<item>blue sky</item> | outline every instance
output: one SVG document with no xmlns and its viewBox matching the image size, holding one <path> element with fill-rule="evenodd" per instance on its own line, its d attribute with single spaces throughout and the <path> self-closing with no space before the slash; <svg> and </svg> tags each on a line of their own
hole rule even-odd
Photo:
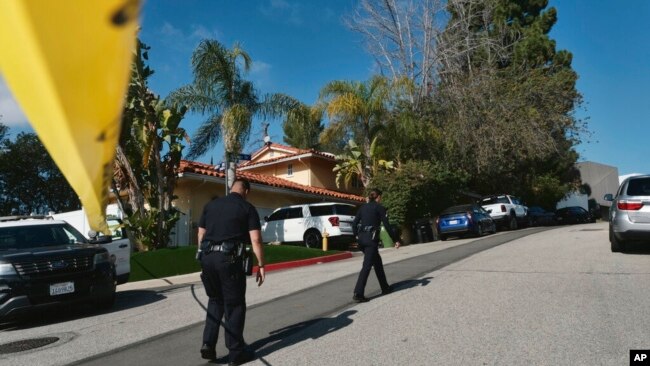
<svg viewBox="0 0 650 366">
<path fill-rule="evenodd" d="M 191 81 L 190 59 L 192 51 L 202 38 L 215 38 L 229 47 L 238 41 L 252 57 L 254 64 L 248 76 L 262 93 L 279 92 L 291 95 L 306 103 L 313 103 L 323 85 L 332 80 L 367 80 L 375 71 L 373 60 L 365 51 L 359 35 L 350 31 L 343 25 L 342 16 L 350 14 L 356 6 L 357 0 L 248 0 L 238 1 L 216 0 L 147 0 L 143 12 L 141 37 L 150 47 L 150 64 L 156 73 L 150 78 L 150 87 L 163 97 L 176 88 Z M 556 40 L 558 49 L 567 49 L 574 54 L 573 66 L 580 76 L 577 87 L 584 97 L 585 105 L 576 113 L 580 118 L 588 118 L 588 126 L 592 133 L 585 142 L 577 147 L 582 159 L 617 166 L 621 175 L 636 172 L 650 173 L 649 145 L 647 141 L 650 136 L 650 21 L 650 1 L 636 0 L 617 2 L 606 0 L 551 0 L 550 5 L 558 9 L 558 21 L 550 35 Z M 0 120 L 15 132 L 30 129 L 4 84 L 0 80 Z M 202 120 L 200 116 L 188 115 L 182 124 L 192 135 Z M 272 141 L 283 142 L 280 121 L 270 121 Z M 215 162 L 221 160 L 222 148 L 199 159 L 208 162 L 212 154 Z M 258 123 L 254 129 L 251 144 L 262 136 Z"/>
</svg>

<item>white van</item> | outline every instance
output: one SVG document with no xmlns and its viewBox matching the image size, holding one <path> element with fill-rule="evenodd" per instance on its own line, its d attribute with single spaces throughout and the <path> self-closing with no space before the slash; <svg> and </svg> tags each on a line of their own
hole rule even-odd
<svg viewBox="0 0 650 366">
<path fill-rule="evenodd" d="M 130 271 L 130 257 L 132 245 L 122 224 L 121 218 L 114 216 L 107 216 L 107 223 L 112 235 L 111 242 L 99 244 L 106 248 L 115 266 L 117 283 L 122 284 L 128 282 Z M 88 239 L 90 239 L 89 233 L 91 230 L 85 211 L 80 210 L 50 215 L 55 219 L 65 221 L 76 229 Z"/>
<path fill-rule="evenodd" d="M 350 204 L 340 203 L 317 203 L 315 204 L 307 204 L 278 208 L 269 216 L 264 218 L 265 222 L 262 226 L 262 239 L 264 243 L 275 242 L 289 243 L 294 242 L 302 242 L 307 248 L 321 248 L 323 233 L 327 231 L 331 244 L 341 243 L 345 244 L 354 242 L 352 223 L 356 214 L 356 207 Z"/>
</svg>

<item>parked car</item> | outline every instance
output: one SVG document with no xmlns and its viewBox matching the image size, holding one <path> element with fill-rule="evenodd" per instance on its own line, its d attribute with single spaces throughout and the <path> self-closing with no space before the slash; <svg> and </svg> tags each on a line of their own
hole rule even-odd
<svg viewBox="0 0 650 366">
<path fill-rule="evenodd" d="M 532 206 L 528 208 L 527 213 L 529 224 L 531 226 L 543 226 L 554 225 L 557 223 L 555 213 L 544 210 L 542 207 L 536 206 Z"/>
<path fill-rule="evenodd" d="M 650 175 L 643 175 L 628 178 L 621 184 L 615 196 L 611 194 L 606 194 L 604 198 L 612 203 L 609 213 L 609 236 L 612 252 L 625 251 L 628 242 L 633 241 L 650 241 Z"/>
<path fill-rule="evenodd" d="M 506 194 L 502 194 L 500 195 L 492 195 L 483 197 L 478 203 L 487 211 L 498 226 L 504 227 L 510 230 L 516 230 L 520 224 L 527 224 L 527 207 L 516 197 Z"/>
<path fill-rule="evenodd" d="M 477 204 L 467 204 L 450 207 L 444 210 L 436 220 L 436 224 L 440 239 L 444 241 L 450 236 L 461 236 L 471 234 L 478 236 L 482 236 L 486 233 L 496 233 L 496 224 L 487 211 Z"/>
<path fill-rule="evenodd" d="M 115 266 L 118 285 L 128 282 L 130 274 L 130 257 L 132 249 L 131 242 L 127 235 L 126 230 L 123 226 L 122 220 L 117 217 L 107 216 L 107 224 L 111 233 L 112 241 L 102 244 L 108 251 Z M 90 229 L 90 225 L 84 210 L 77 210 L 51 215 L 54 219 L 66 221 L 84 236 L 88 240 L 92 239 L 90 234 L 97 235 Z"/>
<path fill-rule="evenodd" d="M 90 302 L 101 308 L 111 307 L 114 302 L 116 287 L 115 269 L 105 248 L 96 244 L 90 244 L 83 235 L 66 222 L 43 216 L 13 216 L 0 218 L 0 319 L 7 319 L 34 308 L 77 302 Z M 110 241 L 111 237 L 100 237 L 98 241 Z"/>
<path fill-rule="evenodd" d="M 354 242 L 352 223 L 356 214 L 356 207 L 350 204 L 340 203 L 316 203 L 290 206 L 276 209 L 270 216 L 264 218 L 265 222 L 262 226 L 262 238 L 265 243 L 273 242 L 290 243 L 302 242 L 307 248 L 321 248 L 323 234 L 327 231 L 331 244 L 349 243 Z"/>
<path fill-rule="evenodd" d="M 582 207 L 578 206 L 571 206 L 558 209 L 555 213 L 557 224 L 575 224 L 595 222 L 595 218 L 586 210 Z"/>
</svg>

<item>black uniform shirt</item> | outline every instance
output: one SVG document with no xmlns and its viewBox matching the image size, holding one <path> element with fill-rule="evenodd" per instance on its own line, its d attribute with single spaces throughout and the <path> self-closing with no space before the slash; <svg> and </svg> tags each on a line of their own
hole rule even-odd
<svg viewBox="0 0 650 366">
<path fill-rule="evenodd" d="M 386 209 L 380 204 L 374 201 L 370 201 L 360 207 L 353 222 L 353 230 L 355 235 L 358 235 L 359 226 L 362 228 L 369 226 L 379 229 L 382 222 L 386 230 L 394 241 L 398 241 L 399 239 L 393 232 L 393 231 L 386 216 Z"/>
<path fill-rule="evenodd" d="M 228 240 L 234 240 L 246 243 L 250 243 L 250 238 L 249 231 L 253 230 L 257 230 L 261 229 L 259 216 L 254 206 L 245 200 L 240 194 L 234 192 L 224 197 L 212 200 L 205 206 L 199 222 L 199 227 L 206 229 L 204 240 L 211 240 L 217 242 Z"/>
</svg>

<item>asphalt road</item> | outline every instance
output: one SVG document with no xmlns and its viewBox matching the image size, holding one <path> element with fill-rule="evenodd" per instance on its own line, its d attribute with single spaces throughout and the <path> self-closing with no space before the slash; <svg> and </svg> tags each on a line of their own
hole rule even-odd
<svg viewBox="0 0 650 366">
<path fill-rule="evenodd" d="M 250 307 L 247 314 L 245 338 L 260 358 L 260 362 L 265 363 L 264 358 L 271 355 L 275 352 L 308 340 L 314 340 L 346 327 L 355 328 L 350 317 L 360 311 L 351 301 L 351 291 L 358 275 L 354 273 L 280 298 Z M 183 365 L 206 364 L 198 355 L 202 331 L 202 324 L 197 324 L 115 351 L 76 364 L 79 365 Z M 436 270 L 480 252 L 533 233 L 545 230 L 541 228 L 537 228 L 485 237 L 468 243 L 386 265 L 387 278 L 397 287 L 393 298 L 400 293 L 405 293 L 414 288 L 426 286 L 433 280 L 433 276 L 422 276 Z M 377 281 L 371 276 L 365 295 L 372 297 L 378 295 L 379 290 Z M 218 362 L 227 363 L 227 352 L 221 340 L 216 351 L 221 356 Z M 310 364 L 328 364 L 328 360 L 319 358 L 306 361 Z M 346 348 L 338 348 L 332 352 L 346 352 Z M 280 360 L 271 364 L 281 365 L 285 362 Z M 357 363 L 348 359 L 344 364 Z"/>
<path fill-rule="evenodd" d="M 379 290 L 374 274 L 369 279 L 367 295 L 375 297 L 367 304 L 352 304 L 351 294 L 361 258 L 271 273 L 264 286 L 257 288 L 249 281 L 246 337 L 260 358 L 249 364 L 256 365 L 623 365 L 629 364 L 629 349 L 650 349 L 650 320 L 647 301 L 650 290 L 650 251 L 642 248 L 632 253 L 610 253 L 606 223 L 553 228 L 549 230 L 530 229 L 501 233 L 478 239 L 451 240 L 382 251 L 389 281 L 398 286 L 392 295 L 377 297 Z M 199 356 L 205 294 L 200 285 L 121 292 L 115 309 L 104 313 L 53 314 L 13 328 L 0 328 L 0 343 L 39 336 L 60 336 L 60 342 L 36 350 L 0 356 L 0 365 L 128 364 L 185 365 L 206 364 Z M 225 362 L 226 351 L 221 337 L 218 349 L 219 362 Z"/>
</svg>

